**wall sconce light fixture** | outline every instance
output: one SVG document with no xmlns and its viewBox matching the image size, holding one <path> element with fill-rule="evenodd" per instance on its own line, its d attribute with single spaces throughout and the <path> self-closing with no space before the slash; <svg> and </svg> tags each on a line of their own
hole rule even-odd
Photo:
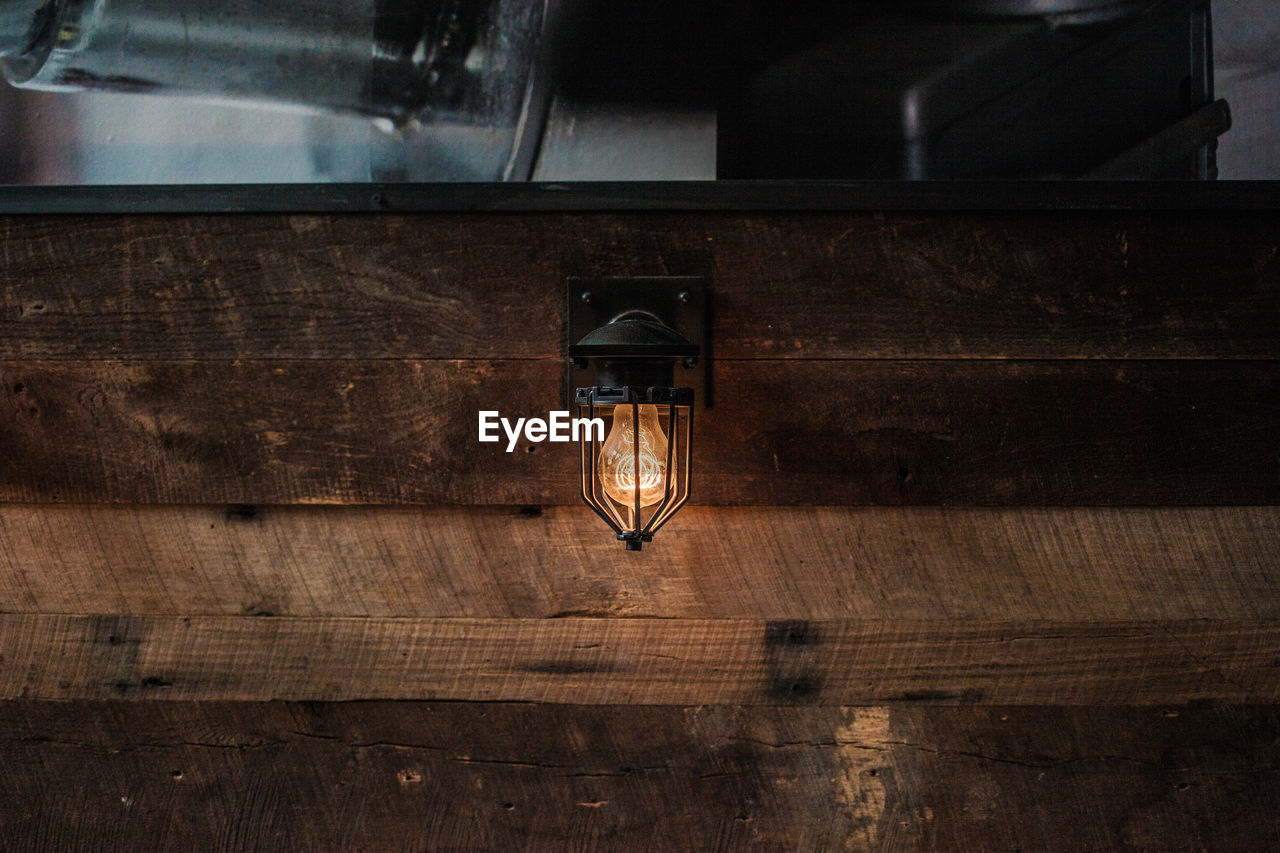
<svg viewBox="0 0 1280 853">
<path fill-rule="evenodd" d="M 570 332 L 590 318 L 607 319 L 569 347 L 570 364 L 580 370 L 594 370 L 594 386 L 576 388 L 574 400 L 579 418 L 601 418 L 606 426 L 603 440 L 591 429 L 583 430 L 579 441 L 581 496 L 630 550 L 638 551 L 688 501 L 692 479 L 692 424 L 695 388 L 675 386 L 674 376 L 677 365 L 692 371 L 701 355 L 701 346 L 669 323 L 668 318 L 680 318 L 686 326 L 691 316 L 700 322 L 703 297 L 701 278 L 574 280 L 570 280 Z"/>
</svg>

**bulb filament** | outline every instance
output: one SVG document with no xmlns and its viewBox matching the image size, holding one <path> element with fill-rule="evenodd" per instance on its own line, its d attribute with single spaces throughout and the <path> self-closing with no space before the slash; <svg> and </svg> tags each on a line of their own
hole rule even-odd
<svg viewBox="0 0 1280 853">
<path fill-rule="evenodd" d="M 659 462 L 652 446 L 653 442 L 648 432 L 642 429 L 640 433 L 640 454 L 635 453 L 630 430 L 624 433 L 622 453 L 615 476 L 615 482 L 620 489 L 631 491 L 635 488 L 635 468 L 637 455 L 640 463 L 640 487 L 644 491 L 661 485 L 663 463 Z"/>
</svg>

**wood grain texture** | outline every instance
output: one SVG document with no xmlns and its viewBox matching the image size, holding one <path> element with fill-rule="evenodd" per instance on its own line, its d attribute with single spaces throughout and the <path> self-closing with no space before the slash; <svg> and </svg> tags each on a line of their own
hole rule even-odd
<svg viewBox="0 0 1280 853">
<path fill-rule="evenodd" d="M 1147 704 L 1204 700 L 1235 702 L 1280 702 L 1280 622 L 1245 620 L 1114 621 L 700 620 L 638 618 L 460 619 L 102 616 L 4 614 L 0 616 L 0 699 L 177 699 L 290 700 L 426 699 L 634 704 L 857 704 L 923 700 L 975 704 Z"/>
<path fill-rule="evenodd" d="M 1280 508 L 1092 508 L 1058 509 L 814 508 L 686 508 L 644 552 L 624 552 L 586 508 L 147 507 L 2 505 L 0 514 L 0 609 L 14 613 L 529 618 L 568 616 L 823 620 L 827 619 L 1065 621 L 1148 620 L 1280 620 Z"/>
<path fill-rule="evenodd" d="M 1041 212 L 923 215 L 852 213 L 769 214 L 659 214 L 126 216 L 46 217 L 0 216 L 0 359 L 559 358 L 563 355 L 563 278 L 574 275 L 707 275 L 713 299 L 711 338 L 717 358 L 1273 358 L 1280 355 L 1280 213 L 1253 211 L 1149 214 Z"/>
<path fill-rule="evenodd" d="M 1275 803 L 1280 796 L 1280 712 L 1256 707 L 1099 709 L 894 707 L 844 708 L 669 708 L 397 703 L 319 704 L 0 702 L 0 827 L 8 850 L 448 850 L 542 850 L 595 849 L 827 851 L 852 850 L 1083 850 L 1262 851 L 1280 845 Z"/>
<path fill-rule="evenodd" d="M 1280 502 L 1280 395 L 1274 363 L 1251 361 L 771 361 L 717 361 L 713 371 L 718 403 L 696 425 L 694 503 L 786 505 L 1262 505 Z M 571 444 L 520 444 L 514 453 L 477 441 L 477 410 L 497 409 L 512 417 L 533 417 L 564 406 L 561 365 L 555 361 L 301 361 L 279 362 L 0 362 L 0 502 L 440 504 L 578 504 L 576 449 Z"/>
<path fill-rule="evenodd" d="M 1280 848 L 1280 507 L 1280 421 L 1280 212 L 1240 213 L 640 214 L 0 217 L 0 700 L 0 846 L 16 850 L 261 849 L 1267 850 Z M 695 501 L 641 554 L 625 554 L 578 502 L 573 447 L 521 443 L 514 455 L 474 441 L 477 409 L 528 417 L 563 407 L 563 279 L 569 275 L 705 275 L 710 285 L 715 407 L 698 423 Z"/>
</svg>

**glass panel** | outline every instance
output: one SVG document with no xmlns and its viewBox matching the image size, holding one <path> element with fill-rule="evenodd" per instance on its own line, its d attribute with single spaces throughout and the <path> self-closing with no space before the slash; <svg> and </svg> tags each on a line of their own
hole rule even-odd
<svg viewBox="0 0 1280 853">
<path fill-rule="evenodd" d="M 605 442 L 597 442 L 593 432 L 589 441 L 580 442 L 582 457 L 580 463 L 583 467 L 584 497 L 596 511 L 615 531 L 620 533 L 629 528 L 613 502 L 602 487 L 600 459 L 603 445 L 607 442 L 611 430 L 615 406 L 587 406 L 585 417 L 598 417 L 605 421 L 606 437 Z"/>
<path fill-rule="evenodd" d="M 689 499 L 692 479 L 692 409 L 686 406 L 674 406 L 670 428 L 672 459 L 672 482 L 671 499 L 658 509 L 646 525 L 649 533 L 655 532 L 671 518 Z"/>
<path fill-rule="evenodd" d="M 1280 178 L 1280 19 L 1269 0 L 1159 0 L 936 0 L 804 4 L 781 15 L 774 0 L 743 0 L 728 18 L 723 4 L 649 0 L 11 0 L 0 2 L 0 182 L 29 185 L 164 183 L 820 179 Z"/>
</svg>

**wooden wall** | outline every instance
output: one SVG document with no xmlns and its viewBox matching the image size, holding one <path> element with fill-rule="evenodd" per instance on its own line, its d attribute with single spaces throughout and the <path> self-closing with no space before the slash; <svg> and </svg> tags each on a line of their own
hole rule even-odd
<svg viewBox="0 0 1280 853">
<path fill-rule="evenodd" d="M 8 849 L 647 849 L 1262 850 L 1280 848 L 1280 213 L 1025 212 L 910 214 L 599 213 L 8 217 L 0 219 L 0 830 Z M 565 405 L 563 305 L 566 275 L 706 275 L 710 287 L 713 406 L 697 425 L 694 501 L 641 554 L 626 553 L 576 496 L 574 447 L 522 442 L 515 453 L 475 441 L 477 408 L 531 417 Z"/>
</svg>

